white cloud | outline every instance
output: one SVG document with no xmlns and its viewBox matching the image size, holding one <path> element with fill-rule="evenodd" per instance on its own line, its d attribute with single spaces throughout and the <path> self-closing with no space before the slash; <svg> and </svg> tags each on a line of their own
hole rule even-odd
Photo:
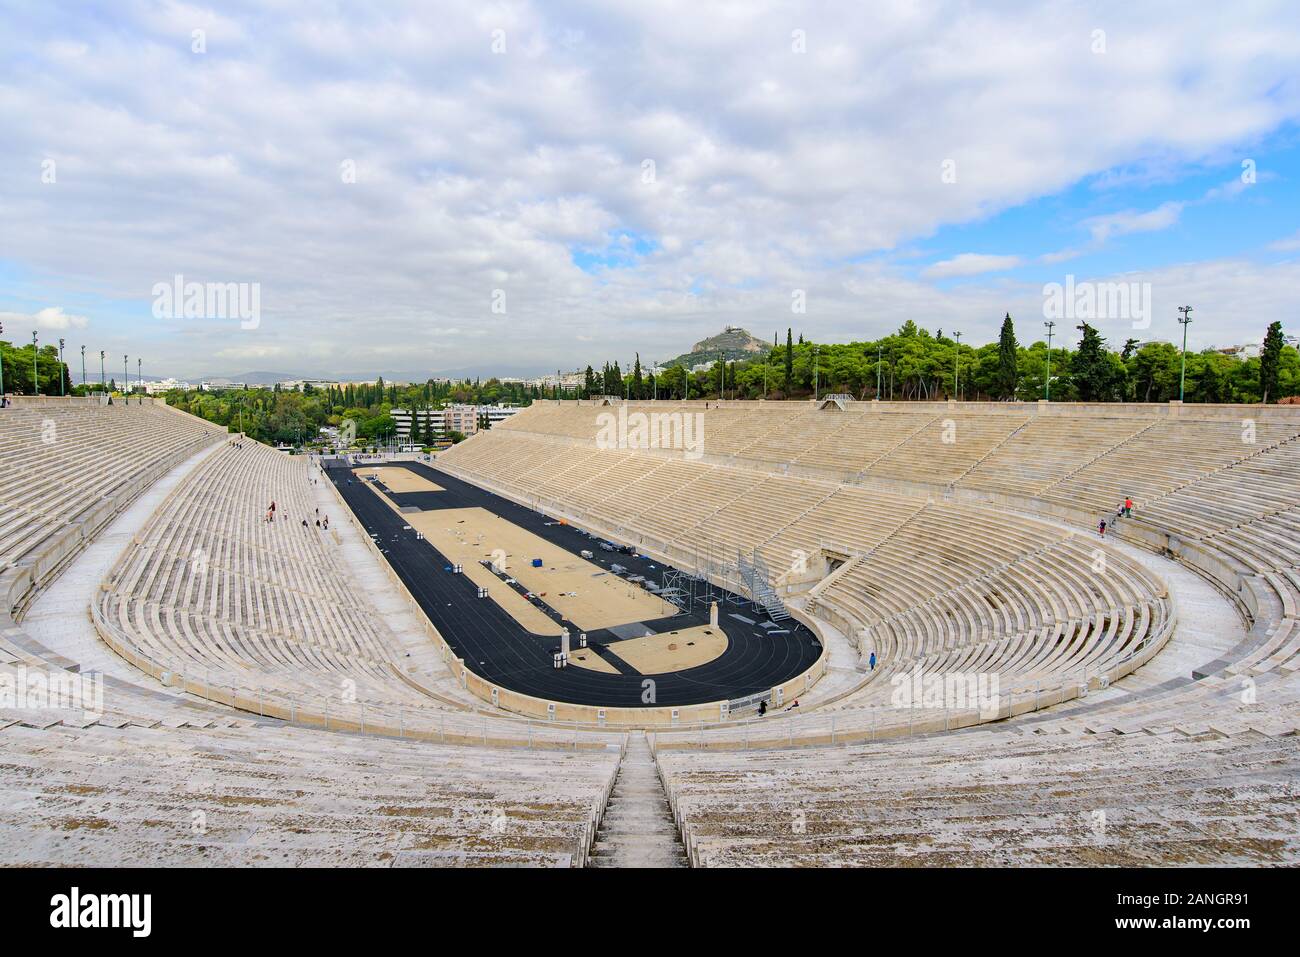
<svg viewBox="0 0 1300 957">
<path fill-rule="evenodd" d="M 1300 251 L 1300 230 L 1291 235 L 1270 243 L 1268 248 L 1275 251 L 1286 252 L 1291 252 Z"/>
<path fill-rule="evenodd" d="M 1300 118 L 1300 13 L 1279 1 L 1240 18 L 1186 6 L 913 5 L 615 3 L 598 8 L 530 3 L 440 3 L 436 23 L 418 3 L 338 11 L 302 0 L 223 8 L 223 14 L 177 2 L 112 5 L 112 30 L 25 7 L 0 31 L 0 110 L 5 131 L 0 258 L 27 278 L 23 301 L 84 301 L 92 295 L 120 308 L 93 312 L 104 346 L 145 356 L 174 374 L 201 374 L 221 350 L 252 348 L 338 373 L 390 362 L 414 373 L 478 364 L 552 368 L 637 350 L 647 357 L 671 355 L 730 321 L 764 335 L 793 323 L 811 336 L 870 335 L 900 319 L 974 321 L 1004 312 L 1005 292 L 964 287 L 957 299 L 887 271 L 845 265 L 1066 188 L 1105 169 L 1168 169 L 1219 158 Z M 161 324 L 148 316 L 149 289 L 178 273 L 197 281 L 261 283 L 261 326 L 235 332 L 219 323 Z M 571 260 L 574 247 L 595 248 L 624 231 L 658 243 L 635 267 L 585 275 Z M 1182 210 L 1174 204 L 1092 218 L 1084 228 L 1097 240 L 1169 227 Z M 929 278 L 987 272 L 976 253 L 930 266 Z M 807 316 L 790 315 L 792 288 L 808 290 Z M 1108 53 L 1089 51 L 1096 23 L 1107 26 Z M 40 160 L 58 158 L 57 183 L 41 183 Z M 207 30 L 207 54 L 191 53 L 191 30 Z M 791 52 L 790 30 L 806 30 L 807 53 Z M 507 53 L 491 53 L 491 30 L 505 30 Z M 356 162 L 357 182 L 342 182 L 339 163 Z M 955 160 L 956 183 L 941 181 L 944 160 Z M 493 311 L 493 289 L 505 291 L 505 313 Z"/>
<path fill-rule="evenodd" d="M 922 274 L 930 278 L 943 278 L 967 276 L 1012 269 L 1022 264 L 1022 257 L 1014 255 L 999 255 L 964 253 L 950 259 L 937 262 L 923 270 Z"/>
<path fill-rule="evenodd" d="M 30 314 L 14 312 L 0 312 L 0 323 L 6 327 L 5 338 L 11 338 L 28 334 L 33 327 L 37 330 L 45 329 L 57 331 L 86 328 L 89 324 L 88 317 L 65 313 L 62 307 L 47 307 Z"/>
<path fill-rule="evenodd" d="M 1177 223 L 1186 203 L 1176 201 L 1168 201 L 1153 209 L 1142 212 L 1130 210 L 1090 218 L 1083 224 L 1088 228 L 1094 243 L 1101 244 L 1114 237 L 1162 230 L 1170 227 Z"/>
</svg>

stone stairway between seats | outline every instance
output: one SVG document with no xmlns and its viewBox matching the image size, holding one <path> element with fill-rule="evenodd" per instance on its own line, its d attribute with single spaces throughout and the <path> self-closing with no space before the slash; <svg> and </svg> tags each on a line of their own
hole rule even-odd
<svg viewBox="0 0 1300 957">
<path fill-rule="evenodd" d="M 588 863 L 592 867 L 687 867 L 688 860 L 644 732 L 636 731 L 631 733 Z"/>
</svg>

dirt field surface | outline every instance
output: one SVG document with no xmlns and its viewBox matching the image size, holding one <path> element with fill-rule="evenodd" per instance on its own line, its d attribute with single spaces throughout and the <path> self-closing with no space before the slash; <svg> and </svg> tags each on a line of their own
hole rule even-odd
<svg viewBox="0 0 1300 957">
<path fill-rule="evenodd" d="M 444 555 L 463 565 L 468 575 L 471 565 L 492 577 L 478 562 L 481 558 L 504 564 L 504 571 L 584 631 L 590 631 L 630 623 L 660 619 L 677 614 L 677 607 L 600 567 L 481 508 L 431 510 L 418 513 L 407 513 L 402 516 Z M 543 567 L 531 567 L 533 558 L 542 558 Z"/>
<path fill-rule="evenodd" d="M 363 479 L 374 474 L 388 488 L 395 493 L 422 492 L 435 492 L 444 491 L 441 487 L 429 480 L 405 468 L 368 466 L 353 469 L 353 473 Z"/>
</svg>

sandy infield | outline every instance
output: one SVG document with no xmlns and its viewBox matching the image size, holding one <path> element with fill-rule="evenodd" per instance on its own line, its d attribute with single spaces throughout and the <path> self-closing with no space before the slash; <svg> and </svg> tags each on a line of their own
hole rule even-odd
<svg viewBox="0 0 1300 957">
<path fill-rule="evenodd" d="M 371 467 L 353 468 L 353 473 L 362 479 L 370 475 L 377 475 L 379 481 L 394 493 L 423 492 L 435 492 L 444 491 L 441 487 L 425 478 L 405 468 L 391 467 Z"/>
<path fill-rule="evenodd" d="M 495 576 L 478 564 L 480 559 L 504 563 L 504 571 L 584 631 L 592 631 L 613 626 L 668 617 L 676 614 L 679 608 L 653 594 L 614 575 L 607 570 L 537 536 L 484 509 L 483 508 L 445 509 L 403 514 L 404 519 L 427 538 L 445 557 L 462 564 L 467 575 L 472 565 L 495 580 Z M 542 558 L 543 567 L 531 567 L 533 558 Z"/>
<path fill-rule="evenodd" d="M 728 641 L 721 629 L 707 624 L 690 628 L 611 643 L 608 647 L 611 652 L 643 675 L 665 674 L 684 670 L 707 663 L 721 656 L 728 646 Z M 616 669 L 589 649 L 575 648 L 571 648 L 570 665 L 608 673 L 617 673 Z"/>
</svg>

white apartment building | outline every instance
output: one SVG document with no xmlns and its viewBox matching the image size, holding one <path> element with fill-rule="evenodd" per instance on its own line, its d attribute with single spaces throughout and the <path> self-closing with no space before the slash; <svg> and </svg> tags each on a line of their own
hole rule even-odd
<svg viewBox="0 0 1300 957">
<path fill-rule="evenodd" d="M 480 419 L 486 417 L 489 427 L 521 411 L 518 407 L 483 405 L 455 404 L 442 409 L 426 410 L 415 410 L 415 417 L 418 421 L 417 437 L 424 438 L 426 419 L 430 420 L 435 438 L 442 438 L 454 431 L 469 436 L 478 432 Z M 413 411 L 408 409 L 394 408 L 389 411 L 395 421 L 399 441 L 408 439 L 411 434 Z"/>
<path fill-rule="evenodd" d="M 172 378 L 167 378 L 162 380 L 150 381 L 146 380 L 142 383 L 133 383 L 132 388 L 142 385 L 145 392 L 150 395 L 161 394 L 173 389 L 186 390 L 192 389 L 190 383 Z"/>
</svg>

